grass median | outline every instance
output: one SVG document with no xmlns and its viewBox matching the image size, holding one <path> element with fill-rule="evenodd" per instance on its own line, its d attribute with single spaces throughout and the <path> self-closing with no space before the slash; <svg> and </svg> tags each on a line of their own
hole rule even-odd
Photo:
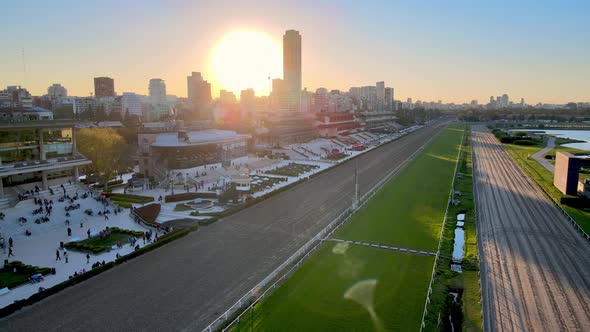
<svg viewBox="0 0 590 332">
<path fill-rule="evenodd" d="M 276 290 L 241 318 L 240 323 L 234 327 L 234 331 L 290 331 L 395 330 L 415 330 L 419 329 L 433 264 L 434 257 L 411 254 L 345 243 L 325 242 L 314 254 Z M 416 159 L 411 162 L 348 222 L 334 237 L 419 249 L 435 251 L 445 211 L 463 130 L 462 125 L 445 129 Z"/>
</svg>

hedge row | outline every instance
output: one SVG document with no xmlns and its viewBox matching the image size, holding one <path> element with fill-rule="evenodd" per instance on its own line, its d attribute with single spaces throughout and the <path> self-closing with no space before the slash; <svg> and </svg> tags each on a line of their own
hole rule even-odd
<svg viewBox="0 0 590 332">
<path fill-rule="evenodd" d="M 121 257 L 114 262 L 109 262 L 71 279 L 65 281 L 43 291 L 32 295 L 26 299 L 17 301 L 5 307 L 0 309 L 0 317 L 5 317 L 26 306 L 31 305 L 60 291 L 66 288 L 74 285 L 86 280 L 128 260 L 155 249 L 163 245 L 186 235 L 190 232 L 186 229 L 181 229 L 170 233 L 169 233 L 162 237 L 156 242 L 145 246 L 125 256 Z"/>
<path fill-rule="evenodd" d="M 113 200 L 113 204 L 114 203 L 118 205 L 123 208 L 130 208 L 132 207 L 132 203 L 123 201 L 119 201 Z"/>
<path fill-rule="evenodd" d="M 189 192 L 191 193 L 184 193 L 172 195 L 168 195 L 164 197 L 164 201 L 167 203 L 174 202 L 192 200 L 198 198 L 217 198 L 217 194 L 215 193 Z"/>
<path fill-rule="evenodd" d="M 144 235 L 144 232 L 140 231 L 136 231 L 132 230 L 124 229 L 116 227 L 111 227 L 108 229 L 112 232 L 130 235 L 131 236 L 140 237 Z"/>
<path fill-rule="evenodd" d="M 113 194 L 108 196 L 111 200 L 116 201 L 135 203 L 143 204 L 148 203 L 154 201 L 154 198 L 150 196 L 144 196 L 128 194 Z"/>
<path fill-rule="evenodd" d="M 97 254 L 102 252 L 106 250 L 106 247 L 104 246 L 90 245 L 85 243 L 79 242 L 69 242 L 64 245 L 65 248 L 72 250 L 83 251 L 88 252 L 92 252 L 93 254 Z"/>
<path fill-rule="evenodd" d="M 206 219 L 202 219 L 198 221 L 198 225 L 201 226 L 205 226 L 210 225 L 218 221 L 218 218 L 216 217 L 211 217 L 213 218 Z"/>
</svg>

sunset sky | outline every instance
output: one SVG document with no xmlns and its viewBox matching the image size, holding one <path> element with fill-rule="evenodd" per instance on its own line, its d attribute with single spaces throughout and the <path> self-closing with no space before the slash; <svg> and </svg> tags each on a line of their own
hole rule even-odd
<svg viewBox="0 0 590 332">
<path fill-rule="evenodd" d="M 213 51 L 225 36 L 236 31 L 254 31 L 271 38 L 279 49 L 279 59 L 256 71 L 247 71 L 251 77 L 238 77 L 233 79 L 263 82 L 270 73 L 274 77 L 282 77 L 280 53 L 283 33 L 288 29 L 300 30 L 303 40 L 303 86 L 313 90 L 319 87 L 347 90 L 351 86 L 371 85 L 382 80 L 395 89 L 395 99 L 440 100 L 447 102 L 467 102 L 474 98 L 486 103 L 489 96 L 508 93 L 514 101 L 523 96 L 527 102 L 547 102 L 590 101 L 590 1 L 317 1 L 200 1 L 162 0 L 42 1 L 20 0 L 3 3 L 0 30 L 3 36 L 0 48 L 0 88 L 9 85 L 24 85 L 35 95 L 44 94 L 51 83 L 62 83 L 71 95 L 87 96 L 93 89 L 93 76 L 109 76 L 115 79 L 115 88 L 118 94 L 129 91 L 147 95 L 148 79 L 157 77 L 165 80 L 169 94 L 186 96 L 186 75 L 199 70 L 213 85 L 213 95 L 217 96 L 221 87 L 215 69 Z M 26 68 L 23 76 L 22 47 L 25 51 Z M 267 88 L 259 85 L 257 94 L 267 94 Z"/>
</svg>

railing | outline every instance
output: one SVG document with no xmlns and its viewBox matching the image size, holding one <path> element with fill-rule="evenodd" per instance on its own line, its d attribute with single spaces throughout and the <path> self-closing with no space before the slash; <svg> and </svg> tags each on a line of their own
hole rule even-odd
<svg viewBox="0 0 590 332">
<path fill-rule="evenodd" d="M 420 330 L 421 332 L 425 327 L 425 319 L 428 313 L 428 306 L 430 303 L 430 296 L 432 292 L 432 285 L 433 285 L 436 272 L 437 263 L 440 256 L 440 251 L 442 243 L 446 221 L 448 215 L 448 211 L 451 204 L 454 192 L 454 188 L 459 162 L 463 149 L 463 142 L 466 134 L 465 130 L 461 140 L 461 141 L 459 150 L 457 156 L 453 178 L 445 212 L 442 225 L 441 230 L 439 237 L 437 249 L 430 280 L 427 295 L 426 297 Z"/>
<path fill-rule="evenodd" d="M 241 313 L 226 326 L 221 330 L 225 332 L 239 322 L 242 317 L 247 313 L 271 291 L 281 282 L 285 280 L 297 267 L 319 247 L 324 239 L 329 237 L 358 211 L 395 175 L 410 161 L 430 143 L 434 138 L 438 137 L 440 133 L 432 137 L 406 159 L 397 167 L 389 173 L 360 198 L 360 205 L 354 210 L 346 209 L 311 239 L 306 243 L 265 278 L 243 296 L 221 315 L 206 327 L 203 331 L 210 332 L 219 328 L 222 324 L 228 320 L 230 316 L 240 309 L 250 301 L 252 301 Z M 277 277 L 288 265 L 293 264 L 286 272 L 279 277 Z M 261 289 L 265 289 L 263 293 L 257 296 Z M 274 281 L 270 286 L 266 287 L 273 279 Z"/>
</svg>

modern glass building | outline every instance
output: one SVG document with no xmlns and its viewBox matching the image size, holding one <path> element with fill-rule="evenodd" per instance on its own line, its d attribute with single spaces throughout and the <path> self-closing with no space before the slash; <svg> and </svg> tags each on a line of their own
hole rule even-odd
<svg viewBox="0 0 590 332">
<path fill-rule="evenodd" d="M 47 189 L 47 180 L 49 179 L 67 176 L 73 176 L 76 180 L 79 174 L 78 167 L 92 162 L 77 152 L 76 143 L 76 121 L 63 121 L 50 121 L 26 122 L 14 124 L 0 124 L 0 197 L 4 197 L 6 193 L 6 188 L 24 183 L 41 182 L 43 189 Z"/>
</svg>

